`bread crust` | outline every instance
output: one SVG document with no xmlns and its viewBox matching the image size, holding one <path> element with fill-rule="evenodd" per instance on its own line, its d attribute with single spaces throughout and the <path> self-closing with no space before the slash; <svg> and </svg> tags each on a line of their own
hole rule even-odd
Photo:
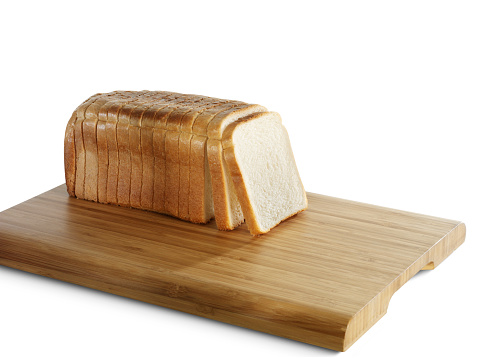
<svg viewBox="0 0 479 359">
<path fill-rule="evenodd" d="M 67 125 L 65 133 L 64 144 L 64 161 L 65 177 L 67 189 L 68 194 L 73 197 L 75 196 L 75 129 L 74 124 L 77 118 L 76 115 L 76 110 L 72 115 Z"/>
</svg>

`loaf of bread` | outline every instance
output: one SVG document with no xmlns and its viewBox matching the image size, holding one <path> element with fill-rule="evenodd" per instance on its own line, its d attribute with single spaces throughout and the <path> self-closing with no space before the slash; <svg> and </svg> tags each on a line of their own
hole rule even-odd
<svg viewBox="0 0 479 359">
<path fill-rule="evenodd" d="M 264 233 L 275 224 L 269 220 L 260 219 L 261 225 L 254 220 L 262 217 L 260 212 L 250 210 L 258 205 L 247 192 L 243 189 L 249 186 L 246 172 L 256 170 L 254 166 L 235 164 L 240 158 L 244 148 L 236 143 L 240 133 L 244 136 L 258 123 L 263 135 L 262 139 L 252 151 L 261 151 L 261 145 L 268 151 L 277 146 L 286 146 L 282 153 L 290 153 L 285 159 L 295 178 L 299 179 L 289 143 L 282 139 L 273 144 L 270 130 L 277 133 L 279 115 L 270 113 L 262 106 L 242 102 L 195 95 L 188 95 L 163 91 L 116 91 L 111 93 L 95 94 L 81 104 L 74 112 L 68 123 L 65 136 L 65 174 L 68 193 L 77 198 L 158 212 L 196 223 L 206 223 L 214 217 L 218 228 L 222 230 L 232 230 L 243 222 L 246 215 L 251 233 L 256 234 Z M 300 181 L 280 182 L 273 180 L 272 184 L 278 183 L 295 186 L 296 192 L 305 193 Z M 295 202 L 289 211 L 283 211 L 287 217 L 307 207 L 305 199 L 302 208 Z M 226 162 L 225 142 L 232 153 Z M 270 194 L 286 193 L 284 187 Z M 271 175 L 275 178 L 282 173 L 274 170 Z M 226 129 L 228 140 L 224 139 Z M 274 201 L 267 204 L 274 206 Z"/>
</svg>

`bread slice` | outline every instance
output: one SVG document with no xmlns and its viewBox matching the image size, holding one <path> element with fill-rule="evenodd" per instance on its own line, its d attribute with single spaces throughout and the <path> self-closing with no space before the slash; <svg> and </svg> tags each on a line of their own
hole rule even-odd
<svg viewBox="0 0 479 359">
<path fill-rule="evenodd" d="M 296 166 L 287 131 L 282 124 L 279 114 L 272 112 L 264 112 L 250 115 L 228 126 L 224 133 L 223 144 L 225 159 L 233 181 L 246 222 L 251 234 L 256 235 L 265 233 L 282 221 L 306 209 L 307 205 L 307 198 Z"/>
<path fill-rule="evenodd" d="M 206 151 L 207 129 L 209 123 L 217 114 L 234 107 L 245 106 L 245 103 L 232 101 L 202 112 L 196 119 L 192 127 L 193 134 L 190 143 L 190 172 L 189 195 L 189 209 L 190 221 L 194 223 L 206 223 L 215 216 L 212 197 L 211 178 Z"/>
<path fill-rule="evenodd" d="M 223 151 L 221 141 L 224 129 L 231 123 L 242 117 L 255 113 L 267 111 L 265 107 L 258 105 L 244 105 L 223 112 L 217 115 L 208 125 L 207 132 L 208 136 L 207 145 L 208 162 L 212 181 L 212 193 L 213 197 L 216 223 L 218 229 L 223 230 L 232 230 L 245 220 L 228 171 L 224 162 Z"/>
<path fill-rule="evenodd" d="M 142 159 L 142 178 L 140 208 L 148 210 L 153 210 L 154 186 L 155 159 L 154 154 L 153 135 L 157 113 L 182 96 L 181 94 L 171 93 L 163 99 L 156 101 L 154 105 L 148 108 L 144 113 L 142 119 L 142 123 L 140 135 L 141 139 Z"/>
<path fill-rule="evenodd" d="M 85 193 L 85 149 L 83 131 L 83 123 L 88 107 L 97 101 L 101 100 L 106 94 L 101 93 L 91 97 L 91 98 L 78 107 L 76 113 L 76 120 L 74 126 L 75 148 L 75 197 L 83 199 L 85 198 L 84 192 Z"/>
<path fill-rule="evenodd" d="M 67 125 L 65 134 L 64 145 L 64 155 L 65 175 L 67 190 L 70 196 L 74 197 L 75 195 L 76 164 L 75 137 L 75 128 L 78 117 L 78 112 L 84 112 L 85 108 L 93 101 L 98 97 L 104 94 L 98 93 L 92 96 L 91 96 L 77 107 L 73 113 Z"/>
</svg>

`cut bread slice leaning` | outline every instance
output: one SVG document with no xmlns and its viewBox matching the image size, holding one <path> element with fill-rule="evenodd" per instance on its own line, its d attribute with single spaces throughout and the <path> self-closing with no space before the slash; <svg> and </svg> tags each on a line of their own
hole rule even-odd
<svg viewBox="0 0 479 359">
<path fill-rule="evenodd" d="M 235 192 L 231 178 L 224 162 L 223 151 L 221 140 L 225 129 L 228 125 L 243 117 L 253 113 L 266 112 L 266 108 L 262 106 L 253 104 L 246 104 L 222 112 L 217 115 L 208 123 L 207 132 L 207 151 L 209 168 L 211 175 L 213 200 L 214 204 L 215 218 L 217 228 L 221 230 L 232 230 L 244 222 L 244 218 L 239 201 Z"/>
<path fill-rule="evenodd" d="M 272 112 L 265 112 L 249 115 L 231 124 L 225 130 L 222 143 L 224 150 L 225 160 L 231 175 L 238 198 L 250 232 L 254 235 L 264 234 L 284 220 L 306 209 L 307 205 L 307 198 L 295 162 L 287 132 L 281 121 L 279 114 Z"/>
</svg>

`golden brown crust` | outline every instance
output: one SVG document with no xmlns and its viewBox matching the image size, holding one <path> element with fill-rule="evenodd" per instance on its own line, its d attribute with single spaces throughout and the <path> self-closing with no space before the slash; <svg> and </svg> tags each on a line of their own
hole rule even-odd
<svg viewBox="0 0 479 359">
<path fill-rule="evenodd" d="M 64 160 L 65 178 L 66 182 L 67 190 L 70 196 L 75 197 L 75 136 L 74 124 L 76 120 L 76 112 L 74 112 L 71 117 L 67 125 L 65 133 L 64 144 Z"/>
<path fill-rule="evenodd" d="M 254 104 L 244 104 L 242 105 L 228 110 L 221 113 L 221 115 L 217 116 L 211 121 L 209 123 L 207 127 L 207 134 L 208 138 L 220 140 L 223 138 L 223 134 L 224 130 L 230 123 L 238 120 L 238 118 L 242 118 L 251 114 L 256 114 L 260 113 L 267 112 L 266 108 L 260 105 Z"/>
</svg>

